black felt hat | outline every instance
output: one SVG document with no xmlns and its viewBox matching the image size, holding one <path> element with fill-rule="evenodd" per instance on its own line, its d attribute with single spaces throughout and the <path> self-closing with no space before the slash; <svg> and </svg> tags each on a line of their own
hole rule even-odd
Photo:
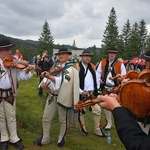
<svg viewBox="0 0 150 150">
<path fill-rule="evenodd" d="M 10 48 L 8 47 L 12 47 L 12 44 L 9 40 L 5 39 L 0 39 L 0 50 Z"/>
<path fill-rule="evenodd" d="M 110 53 L 117 53 L 118 51 L 119 50 L 115 47 L 112 47 L 108 48 L 107 52 Z"/>
<path fill-rule="evenodd" d="M 62 49 L 59 49 L 57 53 L 55 53 L 55 55 L 62 54 L 67 54 L 71 55 L 73 53 L 64 48 L 60 48 Z"/>
<path fill-rule="evenodd" d="M 93 54 L 89 51 L 85 50 L 82 52 L 83 53 L 79 55 L 81 56 L 91 56 L 92 58 Z"/>
</svg>

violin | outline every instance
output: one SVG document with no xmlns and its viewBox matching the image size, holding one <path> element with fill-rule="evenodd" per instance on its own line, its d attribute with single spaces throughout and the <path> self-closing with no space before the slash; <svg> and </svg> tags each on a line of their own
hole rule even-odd
<svg viewBox="0 0 150 150">
<path fill-rule="evenodd" d="M 123 85 L 125 83 L 129 81 L 130 80 L 137 79 L 142 79 L 146 81 L 146 82 L 150 82 L 150 69 L 145 69 L 143 70 L 139 73 L 138 73 L 134 70 L 132 70 L 128 71 L 126 75 L 125 74 L 125 78 L 121 81 L 123 81 L 122 84 L 121 84 L 116 87 L 112 88 L 111 92 L 114 93 L 118 93 L 120 89 Z M 128 79 L 128 80 L 124 80 L 124 79 Z"/>
<path fill-rule="evenodd" d="M 11 56 L 7 56 L 3 58 L 3 63 L 6 68 L 16 67 L 16 68 L 20 69 L 24 69 L 29 66 L 29 65 L 28 61 L 19 59 L 12 55 Z"/>
<path fill-rule="evenodd" d="M 129 70 L 126 74 L 126 75 L 117 74 L 116 76 L 108 78 L 111 80 L 115 80 L 116 79 L 118 81 L 123 81 L 125 79 L 129 78 L 130 80 L 135 79 L 139 78 L 138 77 L 138 72 L 134 70 Z"/>
<path fill-rule="evenodd" d="M 139 74 L 137 71 L 133 70 L 129 70 L 126 75 L 117 74 L 116 76 L 112 77 L 110 77 L 110 80 L 114 80 L 117 79 L 119 81 L 123 81 L 125 79 L 129 78 L 130 80 L 135 79 L 146 79 L 147 82 L 150 82 L 150 69 L 146 69 L 142 70 Z"/>
<path fill-rule="evenodd" d="M 138 79 L 133 79 L 123 85 L 120 89 L 119 93 L 117 97 L 118 102 L 122 105 L 120 106 L 126 107 L 135 115 L 138 117 L 145 117 L 150 116 L 150 83 L 145 81 L 146 80 Z M 82 109 L 86 107 L 95 106 L 93 105 L 97 104 L 101 102 L 101 100 L 97 98 L 92 100 L 86 100 L 88 101 L 84 102 L 79 101 L 75 106 L 76 109 Z"/>
<path fill-rule="evenodd" d="M 120 82 L 122 82 L 122 84 L 120 84 L 117 86 L 111 89 L 111 92 L 114 93 L 118 93 L 120 89 L 123 85 L 125 83 L 129 81 L 130 80 L 139 78 L 138 77 L 138 72 L 134 70 L 129 70 L 126 74 L 126 75 L 117 74 L 116 76 L 112 77 L 110 77 L 110 80 L 115 80 L 115 79 Z"/>
<path fill-rule="evenodd" d="M 47 71 L 50 75 L 55 76 L 57 75 L 64 70 L 64 67 L 60 66 L 56 66 L 51 68 L 49 69 L 51 70 L 42 72 L 41 77 L 44 77 L 42 76 L 46 77 Z"/>
<path fill-rule="evenodd" d="M 51 75 L 55 76 L 58 75 L 62 70 L 63 72 L 64 67 L 60 66 L 57 66 L 53 67 L 48 71 Z"/>
<path fill-rule="evenodd" d="M 48 88 L 48 84 L 49 85 L 51 81 L 46 78 L 46 71 L 44 71 L 41 75 L 43 74 L 44 78 L 43 79 L 40 83 L 38 87 L 38 88 L 42 88 L 48 93 L 50 93 L 50 89 Z M 48 72 L 50 75 L 55 76 L 57 75 L 64 70 L 64 67 L 60 66 L 54 66 L 56 67 L 52 67 Z"/>
</svg>

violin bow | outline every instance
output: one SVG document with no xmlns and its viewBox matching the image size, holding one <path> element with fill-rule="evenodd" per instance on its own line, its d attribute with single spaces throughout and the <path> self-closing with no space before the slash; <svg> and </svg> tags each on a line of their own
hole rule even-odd
<svg viewBox="0 0 150 150">
<path fill-rule="evenodd" d="M 143 52 L 143 47 L 142 49 L 143 46 L 141 44 L 140 49 L 140 53 L 138 57 L 138 61 L 137 62 L 134 70 L 138 70 L 137 69 L 139 62 L 141 56 Z M 144 45 L 144 44 L 143 43 L 143 45 Z"/>
</svg>

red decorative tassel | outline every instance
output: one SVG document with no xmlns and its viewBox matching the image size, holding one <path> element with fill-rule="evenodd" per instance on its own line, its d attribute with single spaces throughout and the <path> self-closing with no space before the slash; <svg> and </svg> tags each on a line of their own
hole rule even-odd
<svg viewBox="0 0 150 150">
<path fill-rule="evenodd" d="M 68 132 L 66 129 L 65 134 L 65 135 L 69 133 Z"/>
<path fill-rule="evenodd" d="M 62 73 L 65 73 L 65 70 L 62 70 Z"/>
<path fill-rule="evenodd" d="M 99 126 L 102 127 L 102 122 L 100 122 Z"/>
<path fill-rule="evenodd" d="M 83 125 L 84 124 L 80 123 L 80 127 L 83 127 Z"/>
</svg>

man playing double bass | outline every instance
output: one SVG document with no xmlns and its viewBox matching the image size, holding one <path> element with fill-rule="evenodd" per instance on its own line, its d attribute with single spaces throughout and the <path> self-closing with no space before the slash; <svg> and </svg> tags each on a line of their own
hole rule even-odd
<svg viewBox="0 0 150 150">
<path fill-rule="evenodd" d="M 150 50 L 148 50 L 148 52 L 147 50 L 143 56 L 143 59 L 145 59 L 145 63 L 146 69 L 150 69 Z"/>
<path fill-rule="evenodd" d="M 147 118 L 137 119 L 138 122 L 143 131 L 147 134 L 150 134 L 150 116 Z M 146 67 L 147 71 L 150 71 L 150 50 L 146 51 L 142 56 L 143 59 L 145 59 L 145 69 Z M 146 81 L 150 83 L 150 73 L 148 75 L 147 73 L 146 79 L 147 77 Z"/>
</svg>

